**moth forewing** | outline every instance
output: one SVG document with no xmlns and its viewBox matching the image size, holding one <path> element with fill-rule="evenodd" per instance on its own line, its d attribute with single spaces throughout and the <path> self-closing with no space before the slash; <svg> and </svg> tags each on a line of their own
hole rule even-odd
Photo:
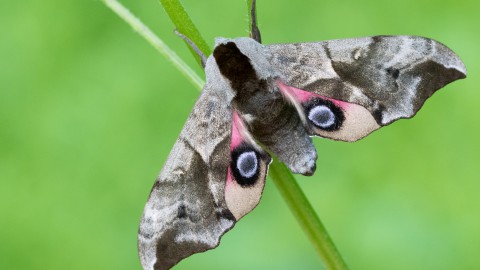
<svg viewBox="0 0 480 270">
<path fill-rule="evenodd" d="M 196 253 L 216 247 L 219 243 L 220 237 L 233 226 L 236 221 L 234 217 L 227 207 L 224 196 L 226 179 L 230 156 L 229 146 L 231 139 L 231 108 L 226 97 L 227 91 L 223 90 L 217 90 L 215 85 L 206 84 L 166 162 L 152 189 L 143 214 L 138 235 L 139 255 L 144 269 L 168 269 L 184 258 Z"/>
</svg>

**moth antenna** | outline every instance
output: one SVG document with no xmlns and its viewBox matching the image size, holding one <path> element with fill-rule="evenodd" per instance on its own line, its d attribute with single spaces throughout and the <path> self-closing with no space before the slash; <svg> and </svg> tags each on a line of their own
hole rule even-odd
<svg viewBox="0 0 480 270">
<path fill-rule="evenodd" d="M 251 15 L 251 22 L 250 37 L 260 43 L 261 43 L 261 36 L 260 31 L 257 25 L 256 12 L 256 0 L 252 0 Z"/>
<path fill-rule="evenodd" d="M 183 39 L 194 51 L 200 58 L 202 67 L 205 68 L 207 58 L 194 42 L 191 40 L 186 36 L 181 33 L 176 29 L 174 31 L 176 35 Z"/>
</svg>

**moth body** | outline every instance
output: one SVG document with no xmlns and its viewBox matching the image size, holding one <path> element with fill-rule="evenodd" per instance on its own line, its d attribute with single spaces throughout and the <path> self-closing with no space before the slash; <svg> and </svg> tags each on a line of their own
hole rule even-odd
<svg viewBox="0 0 480 270">
<path fill-rule="evenodd" d="M 274 154 L 295 173 L 310 175 L 315 172 L 317 156 L 311 137 L 317 136 L 344 141 L 355 141 L 398 119 L 413 117 L 434 92 L 448 83 L 466 77 L 466 68 L 458 56 L 446 46 L 431 39 L 413 36 L 383 36 L 305 43 L 265 45 L 259 43 L 259 32 L 257 38 L 219 39 L 213 52 L 205 61 L 206 84 L 150 193 L 141 221 L 138 238 L 140 259 L 144 269 L 168 269 L 189 255 L 217 247 L 222 235 L 259 203 L 271 159 L 268 153 Z"/>
</svg>

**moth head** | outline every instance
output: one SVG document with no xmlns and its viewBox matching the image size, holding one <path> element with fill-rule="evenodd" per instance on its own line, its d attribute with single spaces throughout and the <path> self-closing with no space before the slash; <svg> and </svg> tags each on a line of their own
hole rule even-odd
<svg viewBox="0 0 480 270">
<path fill-rule="evenodd" d="M 271 56 L 270 50 L 268 48 L 251 38 L 243 37 L 234 39 L 218 38 L 215 41 L 215 49 L 219 46 L 224 46 L 228 44 L 231 49 L 232 53 L 237 53 L 235 48 L 237 48 L 239 52 L 248 58 L 256 73 L 259 79 L 266 79 L 277 73 L 273 68 L 270 62 Z"/>
</svg>

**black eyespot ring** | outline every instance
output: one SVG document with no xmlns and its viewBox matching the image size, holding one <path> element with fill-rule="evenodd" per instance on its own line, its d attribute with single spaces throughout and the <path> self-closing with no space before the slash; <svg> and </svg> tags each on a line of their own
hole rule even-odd
<svg viewBox="0 0 480 270">
<path fill-rule="evenodd" d="M 310 123 L 317 128 L 322 130 L 329 131 L 334 131 L 339 130 L 345 120 L 344 112 L 331 101 L 329 100 L 318 98 L 314 98 L 307 102 L 304 106 L 306 115 Z M 314 119 L 315 116 L 318 119 Z"/>
<path fill-rule="evenodd" d="M 260 164 L 261 156 L 256 149 L 246 144 L 242 144 L 233 150 L 231 154 L 231 158 L 230 167 L 233 175 L 237 183 L 244 187 L 253 186 L 257 182 L 260 172 Z"/>
</svg>

